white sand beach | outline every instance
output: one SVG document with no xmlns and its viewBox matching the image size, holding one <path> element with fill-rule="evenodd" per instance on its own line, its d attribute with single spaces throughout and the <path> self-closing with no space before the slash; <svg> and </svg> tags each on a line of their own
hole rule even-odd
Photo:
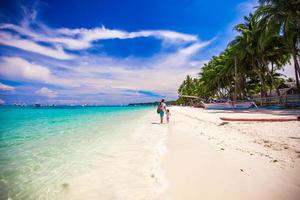
<svg viewBox="0 0 300 200">
<path fill-rule="evenodd" d="M 172 114 L 171 123 L 164 126 L 168 127 L 167 145 L 168 151 L 163 158 L 162 167 L 168 182 L 168 188 L 166 189 L 164 198 L 172 200 L 193 199 L 284 199 L 299 199 L 300 195 L 300 122 L 237 122 L 223 123 L 218 117 L 265 117 L 272 118 L 299 115 L 299 111 L 217 111 L 212 111 L 188 107 L 171 107 L 170 109 Z"/>
</svg>

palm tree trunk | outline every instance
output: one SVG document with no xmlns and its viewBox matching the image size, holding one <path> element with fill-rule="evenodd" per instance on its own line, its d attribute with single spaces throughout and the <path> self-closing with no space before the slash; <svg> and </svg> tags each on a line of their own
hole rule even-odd
<svg viewBox="0 0 300 200">
<path fill-rule="evenodd" d="M 298 73 L 300 76 L 300 71 L 299 64 L 297 58 L 297 50 L 295 46 L 295 44 L 293 44 L 292 50 L 292 54 L 294 63 L 295 75 L 296 84 L 298 89 L 300 88 L 299 80 Z"/>
<path fill-rule="evenodd" d="M 261 83 L 261 100 L 260 104 L 262 105 L 263 103 L 263 99 L 265 95 L 265 85 L 264 80 L 261 73 L 258 74 L 259 78 L 259 79 Z"/>
<path fill-rule="evenodd" d="M 260 105 L 264 104 L 263 103 L 264 91 L 264 82 L 262 72 L 257 66 L 260 66 L 259 63 L 255 64 L 255 61 L 253 56 L 252 58 L 252 65 L 254 70 L 258 76 L 261 84 L 261 88 L 260 91 L 261 95 L 259 96 L 261 96 Z"/>
<path fill-rule="evenodd" d="M 272 95 L 272 91 L 274 82 L 273 76 L 274 70 L 273 62 L 271 62 L 271 70 L 270 72 L 268 67 L 268 72 L 271 74 L 269 74 L 271 78 L 271 81 L 269 93 L 270 97 Z"/>
</svg>

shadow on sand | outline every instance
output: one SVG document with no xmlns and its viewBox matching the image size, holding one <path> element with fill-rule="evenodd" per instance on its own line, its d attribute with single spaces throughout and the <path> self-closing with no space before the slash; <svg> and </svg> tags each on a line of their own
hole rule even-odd
<svg viewBox="0 0 300 200">
<path fill-rule="evenodd" d="M 160 123 L 154 122 L 150 123 L 153 124 L 160 125 Z"/>
</svg>

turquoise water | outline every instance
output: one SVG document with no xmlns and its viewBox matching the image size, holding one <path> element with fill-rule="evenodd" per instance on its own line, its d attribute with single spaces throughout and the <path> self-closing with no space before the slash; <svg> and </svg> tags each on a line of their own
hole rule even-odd
<svg viewBox="0 0 300 200">
<path fill-rule="evenodd" d="M 56 196 L 69 186 L 64 182 L 89 168 L 100 153 L 105 153 L 105 149 L 111 146 L 113 141 L 126 137 L 134 127 L 135 120 L 136 120 L 151 108 L 147 107 L 66 107 L 56 108 L 14 107 L 2 106 L 0 109 L 0 199 L 56 199 Z"/>
</svg>

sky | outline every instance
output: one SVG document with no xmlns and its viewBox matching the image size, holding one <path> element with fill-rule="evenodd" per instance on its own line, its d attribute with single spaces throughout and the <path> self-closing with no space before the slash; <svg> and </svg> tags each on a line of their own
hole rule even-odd
<svg viewBox="0 0 300 200">
<path fill-rule="evenodd" d="M 105 0 L 65 1 L 53 0 L 49 1 L 29 0 L 5 0 L 0 2 L 0 104 L 24 103 L 29 104 L 39 103 L 46 104 L 78 104 L 121 105 L 132 103 L 158 101 L 162 98 L 169 100 L 175 100 L 178 96 L 177 89 L 187 75 L 196 76 L 203 65 L 213 56 L 219 54 L 234 37 L 237 33 L 233 30 L 234 26 L 242 21 L 244 16 L 251 12 L 256 4 L 255 0 L 216 0 L 212 1 L 204 0 Z"/>
</svg>

